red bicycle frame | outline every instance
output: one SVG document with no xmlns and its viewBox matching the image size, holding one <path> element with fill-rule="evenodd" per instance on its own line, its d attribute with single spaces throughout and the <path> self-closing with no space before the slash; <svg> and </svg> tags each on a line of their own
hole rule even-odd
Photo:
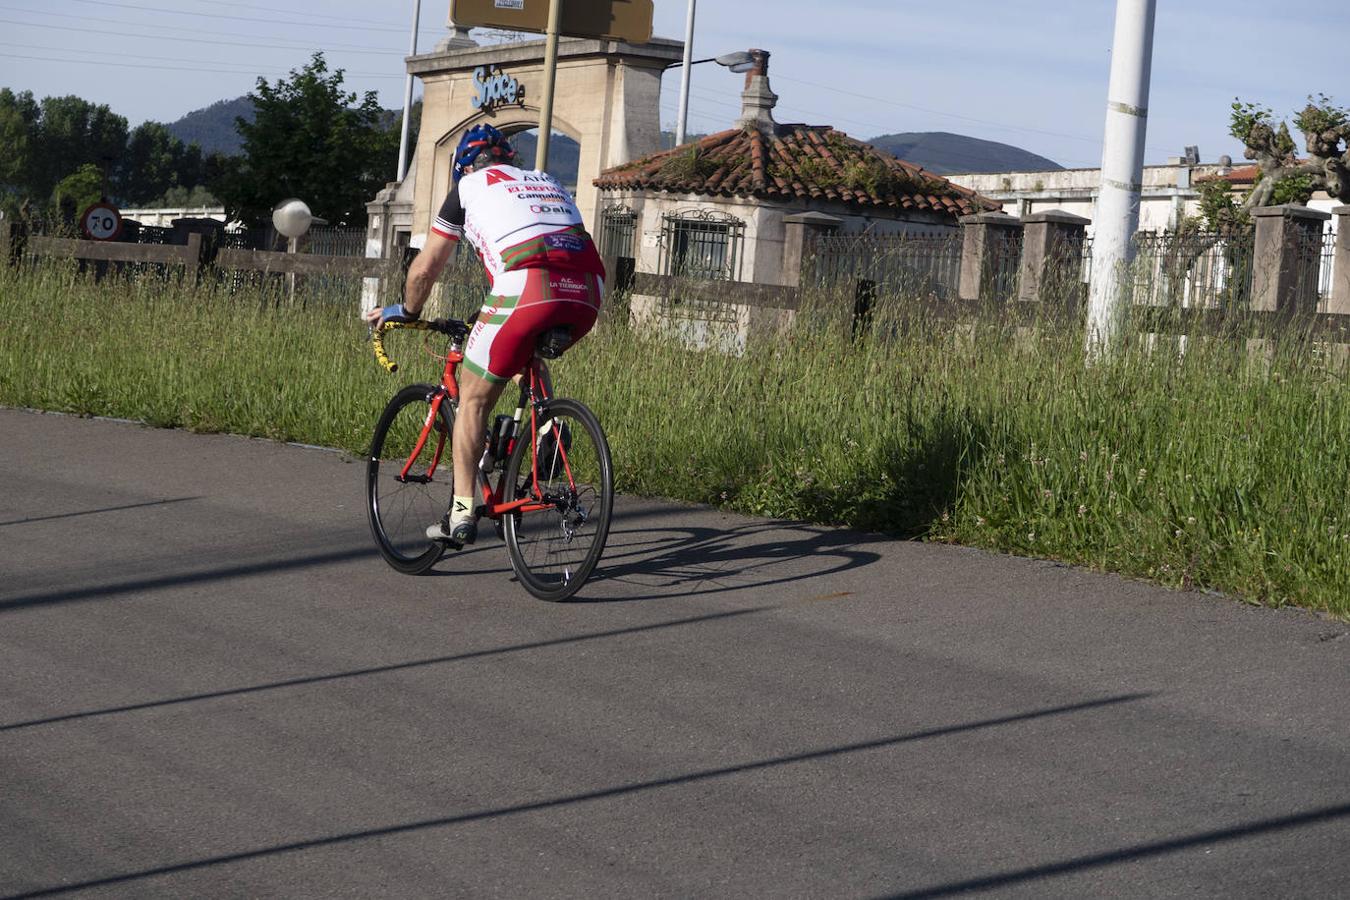
<svg viewBox="0 0 1350 900">
<path fill-rule="evenodd" d="M 445 357 L 445 366 L 440 385 L 430 399 L 428 412 L 417 441 L 400 473 L 400 480 L 407 480 L 409 471 L 422 452 L 437 422 L 441 404 L 447 400 L 458 402 L 459 389 L 456 377 L 457 368 L 464 358 L 463 351 L 453 345 Z M 539 407 L 552 397 L 546 366 L 537 355 L 527 367 L 515 416 L 516 431 L 505 449 L 505 459 L 509 456 L 522 436 L 520 427 L 527 402 L 530 410 L 529 434 L 532 440 L 537 436 Z M 534 455 L 531 465 L 531 488 L 529 497 L 504 501 L 505 473 L 500 476 L 495 487 L 490 485 L 485 474 L 481 488 L 486 515 L 495 520 L 513 512 L 533 512 L 554 508 L 555 504 L 546 501 L 539 488 L 538 459 Z M 437 428 L 437 443 L 431 462 L 423 478 L 430 481 L 440 462 L 446 440 L 452 436 Z M 563 442 L 556 443 L 570 485 L 574 488 L 575 484 Z"/>
</svg>

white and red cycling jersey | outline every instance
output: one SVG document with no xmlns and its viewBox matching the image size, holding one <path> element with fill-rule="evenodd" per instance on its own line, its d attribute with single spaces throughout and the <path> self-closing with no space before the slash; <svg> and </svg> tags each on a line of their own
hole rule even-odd
<svg viewBox="0 0 1350 900">
<path fill-rule="evenodd" d="M 465 236 L 477 251 L 493 285 L 503 273 L 521 269 L 542 268 L 591 274 L 604 279 L 604 266 L 572 197 L 554 177 L 541 171 L 526 171 L 510 165 L 496 165 L 466 174 L 446 198 L 430 230 L 453 241 Z"/>
</svg>

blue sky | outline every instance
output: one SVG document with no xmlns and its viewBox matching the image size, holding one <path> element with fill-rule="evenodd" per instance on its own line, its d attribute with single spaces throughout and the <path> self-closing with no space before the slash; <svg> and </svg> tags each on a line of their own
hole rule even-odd
<svg viewBox="0 0 1350 900">
<path fill-rule="evenodd" d="M 860 139 L 899 131 L 948 131 L 1013 144 L 1071 167 L 1099 166 L 1115 0 L 952 0 L 940 4 L 885 0 L 702 0 L 697 9 L 696 58 L 752 47 L 769 49 L 778 120 L 833 125 Z M 171 121 L 192 110 L 250 92 L 258 75 L 275 80 L 323 49 L 331 66 L 344 68 L 352 90 L 377 90 L 385 106 L 401 106 L 412 1 L 300 0 L 275 4 L 210 0 L 0 0 L 0 85 L 42 96 L 73 93 L 108 106 L 131 121 Z M 1146 161 L 1157 164 L 1195 144 L 1206 162 L 1226 153 L 1240 160 L 1242 150 L 1227 134 L 1228 107 L 1235 96 L 1290 114 L 1311 93 L 1326 93 L 1350 107 L 1350 83 L 1344 75 L 1343 56 L 1350 43 L 1350 4 L 1277 5 L 1253 0 L 1159 0 Z M 728 127 L 739 110 L 740 77 L 709 63 L 693 69 L 689 129 L 708 132 Z M 655 34 L 682 39 L 688 0 L 656 0 Z M 445 34 L 446 0 L 423 0 L 420 46 L 425 51 Z M 674 127 L 680 82 L 677 68 L 667 75 L 662 100 L 662 124 Z"/>
</svg>

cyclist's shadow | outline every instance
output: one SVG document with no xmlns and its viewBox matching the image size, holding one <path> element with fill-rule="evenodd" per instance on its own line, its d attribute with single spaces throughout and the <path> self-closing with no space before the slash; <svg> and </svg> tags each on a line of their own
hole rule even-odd
<svg viewBox="0 0 1350 900">
<path fill-rule="evenodd" d="M 658 510 L 625 512 L 616 511 L 605 553 L 591 579 L 599 590 L 583 590 L 574 600 L 598 602 L 629 601 L 703 595 L 775 585 L 815 578 L 824 578 L 871 564 L 881 558 L 879 553 L 862 548 L 867 544 L 890 540 L 883 536 L 782 521 L 747 522 L 722 529 L 684 523 L 644 527 L 640 519 L 662 515 Z M 625 585 L 631 590 L 616 596 L 615 584 Z"/>
</svg>

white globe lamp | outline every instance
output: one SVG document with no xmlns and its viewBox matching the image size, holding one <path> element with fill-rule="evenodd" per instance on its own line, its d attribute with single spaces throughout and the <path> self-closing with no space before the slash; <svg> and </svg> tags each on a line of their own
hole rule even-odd
<svg viewBox="0 0 1350 900">
<path fill-rule="evenodd" d="M 279 234 L 293 240 L 305 234 L 310 227 L 314 218 L 310 209 L 304 202 L 298 199 L 291 198 L 283 201 L 274 208 L 272 215 L 273 224 Z"/>
</svg>

